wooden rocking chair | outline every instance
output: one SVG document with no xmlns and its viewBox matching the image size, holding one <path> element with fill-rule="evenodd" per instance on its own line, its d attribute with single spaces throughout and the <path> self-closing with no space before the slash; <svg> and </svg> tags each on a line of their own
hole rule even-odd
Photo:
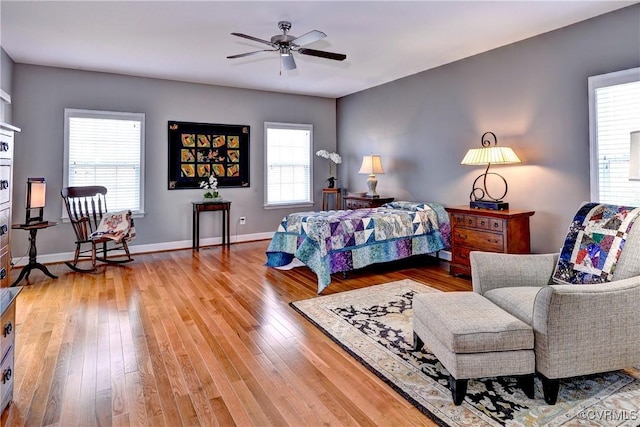
<svg viewBox="0 0 640 427">
<path fill-rule="evenodd" d="M 133 261 L 131 257 L 127 243 L 136 234 L 129 232 L 134 229 L 130 211 L 125 212 L 128 229 L 124 235 L 115 236 L 100 232 L 100 228 L 103 218 L 108 216 L 105 196 L 108 190 L 103 186 L 78 186 L 62 188 L 61 194 L 76 236 L 76 248 L 73 262 L 64 262 L 68 267 L 77 272 L 92 272 L 96 270 L 96 261 L 112 264 L 121 264 Z M 77 266 L 81 258 L 91 258 L 92 268 L 86 270 Z M 107 253 L 114 250 L 124 251 L 124 254 L 117 254 L 113 257 L 127 257 L 123 259 L 108 258 Z M 100 244 L 101 256 L 97 256 L 97 248 Z M 83 250 L 82 245 L 90 245 L 90 249 Z"/>
</svg>

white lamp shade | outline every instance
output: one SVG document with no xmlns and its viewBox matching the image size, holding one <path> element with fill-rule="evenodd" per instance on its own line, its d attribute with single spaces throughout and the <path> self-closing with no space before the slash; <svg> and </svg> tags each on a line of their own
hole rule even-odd
<svg viewBox="0 0 640 427">
<path fill-rule="evenodd" d="M 629 180 L 634 181 L 640 181 L 640 131 L 635 131 L 630 133 L 630 153 L 629 176 Z"/>
<path fill-rule="evenodd" d="M 506 164 L 517 163 L 521 163 L 521 161 L 512 149 L 508 147 L 498 146 L 492 146 L 488 147 L 485 147 L 468 150 L 465 156 L 460 164 L 469 165 Z"/>
<path fill-rule="evenodd" d="M 44 180 L 40 181 L 35 181 L 29 180 L 27 184 L 27 199 L 25 204 L 28 209 L 43 208 L 45 205 L 46 187 L 46 183 Z"/>
<path fill-rule="evenodd" d="M 360 169 L 358 173 L 363 174 L 384 174 L 384 172 L 381 161 L 381 155 L 368 155 L 363 157 L 362 164 Z"/>
</svg>

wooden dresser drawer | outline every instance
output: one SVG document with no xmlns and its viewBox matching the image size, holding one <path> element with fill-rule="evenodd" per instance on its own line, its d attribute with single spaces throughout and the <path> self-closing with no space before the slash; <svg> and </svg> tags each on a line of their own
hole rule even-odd
<svg viewBox="0 0 640 427">
<path fill-rule="evenodd" d="M 13 135 L 2 130 L 0 130 L 0 158 L 6 158 L 11 159 L 13 151 Z"/>
<path fill-rule="evenodd" d="M 354 209 L 367 208 L 371 205 L 368 202 L 359 200 L 358 200 L 349 199 L 345 200 L 346 209 Z"/>
<path fill-rule="evenodd" d="M 0 252 L 3 252 L 5 247 L 9 244 L 10 212 L 10 207 L 8 206 L 3 209 L 0 209 Z"/>
<path fill-rule="evenodd" d="M 10 280 L 9 274 L 10 268 L 10 253 L 7 246 L 1 250 L 4 252 L 0 252 L 0 288 L 4 287 L 8 287 L 11 285 Z"/>
<path fill-rule="evenodd" d="M 494 233 L 459 227 L 455 229 L 453 236 L 454 244 L 473 248 L 476 250 L 481 250 L 495 252 L 502 252 L 504 248 L 504 238 L 502 234 Z"/>
<path fill-rule="evenodd" d="M 0 408 L 5 408 L 8 403 L 12 400 L 13 388 L 13 384 L 15 375 L 14 368 L 14 350 L 13 345 L 5 355 L 0 364 Z"/>
<path fill-rule="evenodd" d="M 11 167 L 12 166 L 0 163 L 0 204 L 8 203 L 11 199 L 11 188 L 10 184 L 11 178 Z"/>
<path fill-rule="evenodd" d="M 514 210 L 498 211 L 493 211 L 482 209 L 474 209 L 464 206 L 459 207 L 447 207 L 446 209 L 449 214 L 452 230 L 451 252 L 452 258 L 450 269 L 450 274 L 464 274 L 469 275 L 471 272 L 469 256 L 471 251 L 481 251 L 505 253 L 530 253 L 530 241 L 529 218 L 535 212 Z"/>
<path fill-rule="evenodd" d="M 351 209 L 374 208 L 379 207 L 394 200 L 394 198 L 388 197 L 382 197 L 374 198 L 362 196 L 357 196 L 349 195 L 344 197 L 345 209 Z"/>
<path fill-rule="evenodd" d="M 15 304 L 12 304 L 2 315 L 0 323 L 0 335 L 1 339 L 0 346 L 0 357 L 4 356 L 9 348 L 13 345 L 14 341 L 15 331 Z"/>
</svg>

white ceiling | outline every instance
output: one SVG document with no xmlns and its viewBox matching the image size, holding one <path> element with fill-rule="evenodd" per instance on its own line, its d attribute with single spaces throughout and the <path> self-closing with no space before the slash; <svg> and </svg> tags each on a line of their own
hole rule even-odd
<svg viewBox="0 0 640 427">
<path fill-rule="evenodd" d="M 0 0 L 1 25 L 0 44 L 15 62 L 96 71 L 335 98 L 353 93 L 546 32 L 633 4 L 638 1 L 298 1 L 292 2 L 250 1 L 20 1 Z M 229 34 L 238 32 L 265 39 L 282 32 L 276 27 L 279 20 L 292 21 L 291 35 L 299 36 L 314 29 L 326 32 L 327 38 L 304 47 L 347 54 L 347 59 L 342 62 L 296 54 L 297 70 L 281 72 L 279 56 L 275 51 L 238 59 L 225 59 L 230 55 L 262 49 L 266 46 Z"/>
</svg>

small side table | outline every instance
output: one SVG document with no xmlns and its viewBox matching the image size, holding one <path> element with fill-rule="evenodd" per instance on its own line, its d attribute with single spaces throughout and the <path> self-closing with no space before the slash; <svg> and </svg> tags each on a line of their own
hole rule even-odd
<svg viewBox="0 0 640 427">
<path fill-rule="evenodd" d="M 322 188 L 322 210 L 329 210 L 329 206 L 333 206 L 333 209 L 337 210 L 342 209 L 341 188 Z M 335 204 L 329 204 L 332 200 Z"/>
<path fill-rule="evenodd" d="M 54 279 L 58 278 L 50 272 L 43 264 L 37 262 L 37 255 L 36 238 L 38 230 L 56 226 L 58 222 L 48 221 L 42 223 L 26 225 L 20 224 L 13 224 L 11 229 L 17 229 L 29 231 L 30 234 L 29 239 L 30 244 L 29 249 L 29 263 L 23 267 L 17 279 L 13 282 L 12 287 L 16 286 L 23 278 L 28 278 L 32 269 L 36 269 L 41 270 L 46 275 Z"/>
<path fill-rule="evenodd" d="M 230 208 L 231 202 L 226 200 L 219 200 L 217 201 L 204 201 L 192 202 L 193 208 L 192 235 L 192 249 L 199 251 L 199 216 L 201 211 L 222 211 L 222 245 L 230 246 Z"/>
</svg>

